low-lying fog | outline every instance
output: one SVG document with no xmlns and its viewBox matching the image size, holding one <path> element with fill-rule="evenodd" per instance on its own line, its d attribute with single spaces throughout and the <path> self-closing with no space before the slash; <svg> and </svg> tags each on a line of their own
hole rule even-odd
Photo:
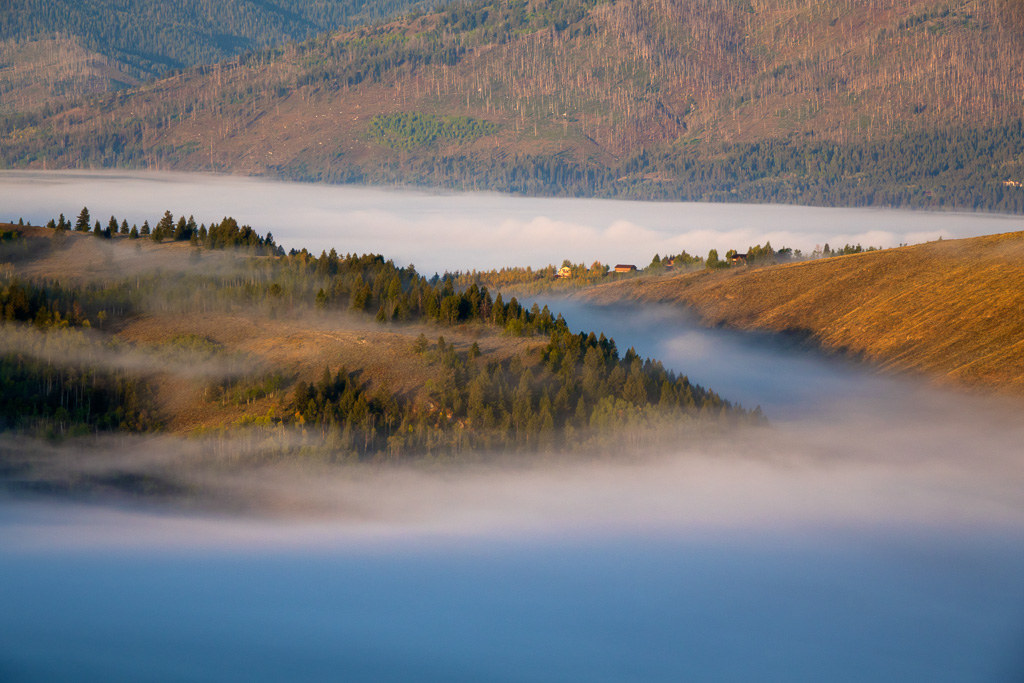
<svg viewBox="0 0 1024 683">
<path fill-rule="evenodd" d="M 1024 681 L 1024 430 L 1019 403 L 942 391 L 911 379 L 886 379 L 755 336 L 699 329 L 675 309 L 600 309 L 551 300 L 575 329 L 600 330 L 746 406 L 762 405 L 772 428 L 731 433 L 713 441 L 685 440 L 655 457 L 464 467 L 338 469 L 299 465 L 209 479 L 234 495 L 268 503 L 266 514 L 246 516 L 144 506 L 108 506 L 6 496 L 0 505 L 0 680 L 139 680 L 752 681 Z M 208 220 L 228 213 L 272 232 L 287 246 L 382 252 L 432 270 L 572 260 L 642 261 L 654 253 L 763 243 L 813 247 L 816 242 L 882 244 L 1023 229 L 1022 218 L 868 211 L 520 199 L 288 185 L 228 177 L 0 174 L 2 205 L 34 222 L 87 204 L 100 219 L 112 212 L 140 222 L 169 208 Z M 173 456 L 181 442 L 163 439 L 112 443 L 106 459 L 60 460 L 62 467 L 156 468 Z"/>
<path fill-rule="evenodd" d="M 992 214 L 935 213 L 874 209 L 844 209 L 766 205 L 637 202 L 602 200 L 520 198 L 491 194 L 447 194 L 359 187 L 288 183 L 241 177 L 139 172 L 38 172 L 0 171 L 0 220 L 25 218 L 38 226 L 61 212 L 73 220 L 84 205 L 104 224 L 112 214 L 131 223 L 154 222 L 167 210 L 208 223 L 228 214 L 264 233 L 269 230 L 285 248 L 382 253 L 402 264 L 414 263 L 421 273 L 531 265 L 537 267 L 563 261 L 648 264 L 653 255 L 685 251 L 702 256 L 714 247 L 722 253 L 770 241 L 775 248 L 786 246 L 809 252 L 819 245 L 842 246 L 846 243 L 890 247 L 905 243 L 1024 230 L 1024 217 Z"/>
<path fill-rule="evenodd" d="M 223 489 L 288 510 L 290 504 L 313 503 L 317 516 L 235 516 L 9 499 L 0 509 L 0 677 L 15 680 L 166 680 L 279 679 L 560 681 L 564 680 L 1017 681 L 1024 675 L 1024 480 L 1019 444 L 1024 440 L 1018 405 L 948 393 L 913 382 L 879 378 L 749 336 L 699 330 L 671 310 L 629 312 L 557 303 L 574 326 L 610 330 L 622 348 L 632 345 L 747 405 L 761 404 L 774 423 L 770 430 L 736 432 L 713 442 L 683 442 L 657 457 L 501 467 L 330 470 L 316 467 L 268 469 L 223 481 Z M 174 441 L 135 443 L 110 456 L 112 462 L 156 463 Z"/>
</svg>

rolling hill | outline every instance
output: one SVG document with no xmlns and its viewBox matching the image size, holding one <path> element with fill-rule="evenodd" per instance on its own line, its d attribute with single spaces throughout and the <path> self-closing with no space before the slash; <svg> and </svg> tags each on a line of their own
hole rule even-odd
<svg viewBox="0 0 1024 683">
<path fill-rule="evenodd" d="M 253 438 L 285 458 L 367 459 L 460 458 L 527 452 L 609 453 L 624 441 L 642 449 L 685 432 L 695 436 L 731 425 L 761 422 L 760 411 L 749 412 L 629 349 L 621 352 L 603 335 L 571 332 L 561 317 L 477 287 L 456 291 L 450 280 L 425 278 L 376 255 L 287 253 L 230 218 L 206 227 L 181 219 L 176 229 L 170 217 L 135 232 L 111 219 L 109 233 L 83 219 L 80 230 L 0 224 L 0 433 L 56 439 L 103 434 L 175 434 L 218 439 Z"/>
<path fill-rule="evenodd" d="M 806 0 L 645 0 L 528 2 L 524 0 L 474 0 L 420 16 L 342 31 L 204 66 L 125 90 L 32 108 L 31 101 L 0 118 L 0 163 L 8 167 L 63 168 L 127 167 L 236 172 L 305 180 L 416 184 L 525 193 L 726 201 L 770 201 L 841 205 L 888 205 L 1024 211 L 1024 88 L 1024 32 L 1017 0 L 825 2 Z"/>
<path fill-rule="evenodd" d="M 775 332 L 824 350 L 865 360 L 887 372 L 919 374 L 937 381 L 976 390 L 993 389 L 1024 396 L 1024 233 L 1008 233 L 960 240 L 945 240 L 899 248 L 761 268 L 735 267 L 720 271 L 705 270 L 666 277 L 646 277 L 594 287 L 577 296 L 608 305 L 629 302 L 680 304 L 693 311 L 705 325 Z"/>
</svg>

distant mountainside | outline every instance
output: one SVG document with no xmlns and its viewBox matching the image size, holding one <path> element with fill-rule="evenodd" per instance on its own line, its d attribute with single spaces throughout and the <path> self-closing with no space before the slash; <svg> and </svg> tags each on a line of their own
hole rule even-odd
<svg viewBox="0 0 1024 683">
<path fill-rule="evenodd" d="M 87 70 L 80 74 L 84 80 L 75 86 L 87 93 L 137 82 L 176 69 L 216 62 L 264 47 L 307 38 L 326 31 L 392 17 L 417 5 L 430 6 L 415 0 L 186 0 L 171 3 L 154 0 L 6 0 L 0 10 L 0 41 L 7 41 L 8 65 L 16 51 L 9 48 L 41 41 L 51 56 L 56 49 L 71 50 L 73 46 L 104 62 L 111 77 L 107 82 L 97 82 L 94 72 Z M 73 72 L 75 63 L 66 59 L 60 65 Z M 46 71 L 47 61 L 41 62 L 39 72 Z"/>
<path fill-rule="evenodd" d="M 68 104 L 20 108 L 0 119 L 0 163 L 10 167 L 54 168 L 127 167 L 236 172 L 320 181 L 405 183 L 526 193 L 726 201 L 769 201 L 840 205 L 886 205 L 1024 211 L 1024 38 L 1021 3 L 1016 0 L 939 1 L 687 0 L 476 0 L 387 24 L 357 28 L 195 69 L 149 84 Z"/>
<path fill-rule="evenodd" d="M 779 332 L 833 351 L 868 360 L 887 371 L 919 373 L 953 385 L 1024 395 L 1024 317 L 1024 232 L 955 240 L 944 240 L 913 246 L 762 268 L 735 267 L 719 271 L 704 270 L 671 277 L 644 277 L 585 289 L 578 297 L 603 304 L 672 303 L 687 305 L 706 325 Z"/>
</svg>

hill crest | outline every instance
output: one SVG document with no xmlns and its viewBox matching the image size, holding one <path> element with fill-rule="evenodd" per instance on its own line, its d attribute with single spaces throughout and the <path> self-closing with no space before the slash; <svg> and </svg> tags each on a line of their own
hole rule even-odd
<svg viewBox="0 0 1024 683">
<path fill-rule="evenodd" d="M 1024 236 L 1024 231 L 956 240 L 943 240 L 899 248 L 761 268 L 739 267 L 716 272 L 705 271 L 665 277 L 644 277 L 595 287 L 576 296 L 605 306 L 628 302 L 663 303 L 687 306 L 706 325 L 780 333 L 828 351 L 866 360 L 886 372 L 919 374 L 939 382 L 976 390 L 991 389 L 1024 396 Z"/>
</svg>

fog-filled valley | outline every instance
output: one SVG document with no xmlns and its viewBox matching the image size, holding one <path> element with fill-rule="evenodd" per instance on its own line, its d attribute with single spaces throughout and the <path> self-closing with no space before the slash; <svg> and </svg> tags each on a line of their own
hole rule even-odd
<svg viewBox="0 0 1024 683">
<path fill-rule="evenodd" d="M 811 252 L 816 245 L 845 243 L 892 247 L 901 244 L 1023 230 L 1024 217 L 1004 214 L 820 208 L 796 206 L 526 198 L 484 193 L 451 194 L 376 188 L 284 183 L 241 177 L 165 173 L 0 171 L 0 220 L 29 220 L 37 226 L 63 212 L 71 219 L 85 205 L 99 220 L 115 214 L 139 225 L 169 210 L 208 223 L 226 215 L 275 235 L 284 248 L 384 254 L 402 264 L 414 263 L 422 273 L 521 266 L 537 267 L 562 261 L 647 264 L 654 254 L 676 253 L 684 249 L 698 255 L 770 242 Z"/>
<path fill-rule="evenodd" d="M 773 418 L 772 427 L 686 442 L 657 453 L 565 461 L 525 460 L 473 465 L 340 468 L 302 461 L 240 470 L 199 464 L 193 476 L 224 500 L 245 500 L 247 505 L 205 510 L 124 502 L 113 505 L 17 496 L 2 504 L 0 565 L 5 569 L 2 669 L 14 678 L 82 677 L 129 681 L 157 669 L 170 678 L 276 680 L 281 676 L 469 680 L 650 680 L 763 678 L 858 680 L 1013 681 L 1022 673 L 1024 529 L 1018 407 L 834 369 L 790 351 L 768 352 L 768 362 L 784 375 L 777 397 L 752 365 L 765 358 L 749 340 L 664 328 L 656 343 L 671 364 L 688 356 L 724 387 L 745 386 Z M 98 444 L 103 454 L 61 467 L 158 474 L 194 444 L 132 439 Z M 836 395 L 842 380 L 854 385 L 848 395 Z"/>
<path fill-rule="evenodd" d="M 165 209 L 207 223 L 229 215 L 257 230 L 239 252 L 198 241 L 135 239 L 23 228 L 28 245 L 0 267 L 5 302 L 16 285 L 30 293 L 0 327 L 0 356 L 17 367 L 59 366 L 71 395 L 131 398 L 68 435 L 49 422 L 17 423 L 0 436 L 0 680 L 570 680 L 1017 681 L 1024 675 L 1024 470 L 1019 397 L 936 386 L 934 377 L 890 371 L 771 334 L 704 328 L 684 307 L 631 302 L 601 306 L 553 289 L 499 304 L 499 288 L 456 291 L 421 274 L 595 261 L 646 265 L 654 254 L 739 250 L 767 242 L 814 253 L 822 243 L 882 246 L 1022 230 L 1024 219 L 999 215 L 513 198 L 281 184 L 248 179 L 164 175 L 4 173 L 0 186 L 0 219 L 40 225 L 62 213 L 72 221 L 85 204 L 94 218 L 157 223 Z"/>
<path fill-rule="evenodd" d="M 1024 0 L 444 0 L 12 0 L 0 3 L 0 681 L 320 681 L 1018 683 L 1024 681 L 1024 32 Z"/>
</svg>

